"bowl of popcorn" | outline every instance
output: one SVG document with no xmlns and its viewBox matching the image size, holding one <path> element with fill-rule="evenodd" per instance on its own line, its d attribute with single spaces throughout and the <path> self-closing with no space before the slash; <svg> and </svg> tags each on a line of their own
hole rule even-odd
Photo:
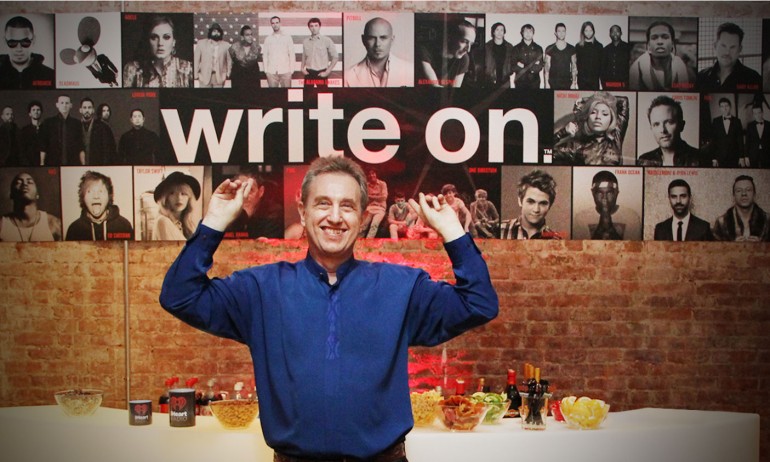
<svg viewBox="0 0 770 462">
<path fill-rule="evenodd" d="M 577 399 L 574 395 L 561 399 L 560 406 L 561 413 L 569 427 L 582 430 L 599 428 L 606 418 L 609 412 L 610 405 L 599 399 L 594 399 L 584 396 Z"/>
<path fill-rule="evenodd" d="M 66 415 L 71 416 L 91 416 L 100 407 L 103 397 L 103 391 L 96 389 L 85 389 L 77 388 L 55 392 L 54 396 L 57 403 Z"/>
<path fill-rule="evenodd" d="M 429 390 L 427 391 L 415 391 L 410 393 L 410 397 L 413 417 L 415 426 L 429 426 L 435 421 L 436 417 L 435 406 L 442 399 L 442 395 L 437 390 Z"/>
<path fill-rule="evenodd" d="M 248 428 L 257 416 L 259 410 L 258 401 L 250 399 L 232 399 L 228 400 L 211 401 L 210 406 L 211 412 L 224 428 L 236 430 Z"/>
<path fill-rule="evenodd" d="M 476 402 L 464 396 L 458 395 L 453 395 L 439 401 L 436 406 L 436 414 L 444 427 L 451 431 L 472 431 L 482 422 L 489 408 L 488 405 L 482 402 Z"/>
</svg>

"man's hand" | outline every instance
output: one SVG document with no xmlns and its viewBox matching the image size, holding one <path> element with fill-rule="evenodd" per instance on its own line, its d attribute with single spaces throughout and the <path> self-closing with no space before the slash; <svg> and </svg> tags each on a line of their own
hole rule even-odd
<svg viewBox="0 0 770 462">
<path fill-rule="evenodd" d="M 225 179 L 217 188 L 213 193 L 209 203 L 206 215 L 202 221 L 203 224 L 217 231 L 223 231 L 240 215 L 243 205 L 244 197 L 248 195 L 252 187 L 254 187 L 254 180 L 250 179 L 247 181 Z"/>
<path fill-rule="evenodd" d="M 456 213 L 446 201 L 443 195 L 433 196 L 427 196 L 423 193 L 419 193 L 419 203 L 413 199 L 409 199 L 409 204 L 417 213 L 424 223 L 440 234 L 444 242 L 450 242 L 463 236 L 465 232 Z"/>
</svg>

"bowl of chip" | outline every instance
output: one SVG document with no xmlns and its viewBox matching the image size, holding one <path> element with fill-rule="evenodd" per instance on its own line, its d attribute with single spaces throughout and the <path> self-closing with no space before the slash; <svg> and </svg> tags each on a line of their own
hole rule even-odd
<svg viewBox="0 0 770 462">
<path fill-rule="evenodd" d="M 410 393 L 410 397 L 413 417 L 415 426 L 423 427 L 432 425 L 436 418 L 435 406 L 442 399 L 442 395 L 437 390 L 429 390 L 427 391 L 414 391 Z"/>
<path fill-rule="evenodd" d="M 103 391 L 96 389 L 86 389 L 76 388 L 74 389 L 64 390 L 56 392 L 54 396 L 57 403 L 66 415 L 78 417 L 81 416 L 89 416 L 95 413 L 100 406 L 103 398 Z"/>
<path fill-rule="evenodd" d="M 451 431 L 472 431 L 482 422 L 489 408 L 488 405 L 482 402 L 476 402 L 464 396 L 458 395 L 452 395 L 438 402 L 435 408 L 438 419 L 444 427 Z"/>
<path fill-rule="evenodd" d="M 609 412 L 610 405 L 599 399 L 594 399 L 584 396 L 577 399 L 574 395 L 561 399 L 560 406 L 560 410 L 566 422 L 570 428 L 583 430 L 598 429 L 605 420 Z"/>
<path fill-rule="evenodd" d="M 224 428 L 236 430 L 248 428 L 257 416 L 259 410 L 258 401 L 251 399 L 232 399 L 213 401 L 210 404 L 211 412 Z"/>
</svg>

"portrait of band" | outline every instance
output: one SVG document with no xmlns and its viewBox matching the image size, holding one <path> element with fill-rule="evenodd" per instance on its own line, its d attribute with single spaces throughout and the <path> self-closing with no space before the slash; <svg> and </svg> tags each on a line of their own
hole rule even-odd
<svg viewBox="0 0 770 462">
<path fill-rule="evenodd" d="M 361 238 L 394 240 L 438 238 L 407 203 L 419 190 L 444 195 L 468 233 L 479 239 L 770 241 L 770 131 L 763 126 L 770 114 L 770 19 L 509 14 L 495 13 L 311 12 L 261 11 L 250 13 L 138 13 L 0 14 L 4 39 L 0 44 L 0 241 L 16 242 L 121 240 L 186 241 L 203 215 L 213 188 L 226 179 L 249 179 L 255 182 L 241 215 L 225 232 L 226 239 L 304 239 L 296 210 L 301 177 L 314 157 L 344 155 L 359 161 L 367 176 L 369 202 L 363 211 Z"/>
</svg>

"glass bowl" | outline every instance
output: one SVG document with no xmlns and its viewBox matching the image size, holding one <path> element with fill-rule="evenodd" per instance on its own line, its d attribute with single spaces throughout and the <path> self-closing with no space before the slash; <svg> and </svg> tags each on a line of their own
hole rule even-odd
<svg viewBox="0 0 770 462">
<path fill-rule="evenodd" d="M 94 414 L 101 404 L 103 397 L 103 391 L 96 389 L 77 389 L 64 390 L 56 392 L 54 396 L 57 403 L 66 415 L 71 416 L 88 416 Z"/>
<path fill-rule="evenodd" d="M 428 426 L 432 425 L 436 418 L 435 406 L 442 399 L 442 395 L 433 389 L 428 391 L 420 392 L 411 392 L 410 396 L 414 425 L 420 427 Z"/>
<path fill-rule="evenodd" d="M 227 429 L 244 429 L 248 428 L 257 416 L 259 410 L 258 401 L 249 399 L 241 399 L 237 400 L 227 400 L 211 401 L 210 406 L 211 412 L 223 427 Z"/>
<path fill-rule="evenodd" d="M 436 415 L 446 429 L 453 431 L 472 431 L 482 422 L 489 408 L 487 404 L 478 402 L 474 402 L 463 396 L 451 396 L 446 399 L 440 401 L 436 406 Z"/>
<path fill-rule="evenodd" d="M 599 428 L 606 418 L 609 412 L 610 405 L 601 400 L 582 397 L 577 399 L 573 396 L 561 399 L 560 406 L 561 412 L 568 426 L 576 429 L 587 430 Z"/>
</svg>

